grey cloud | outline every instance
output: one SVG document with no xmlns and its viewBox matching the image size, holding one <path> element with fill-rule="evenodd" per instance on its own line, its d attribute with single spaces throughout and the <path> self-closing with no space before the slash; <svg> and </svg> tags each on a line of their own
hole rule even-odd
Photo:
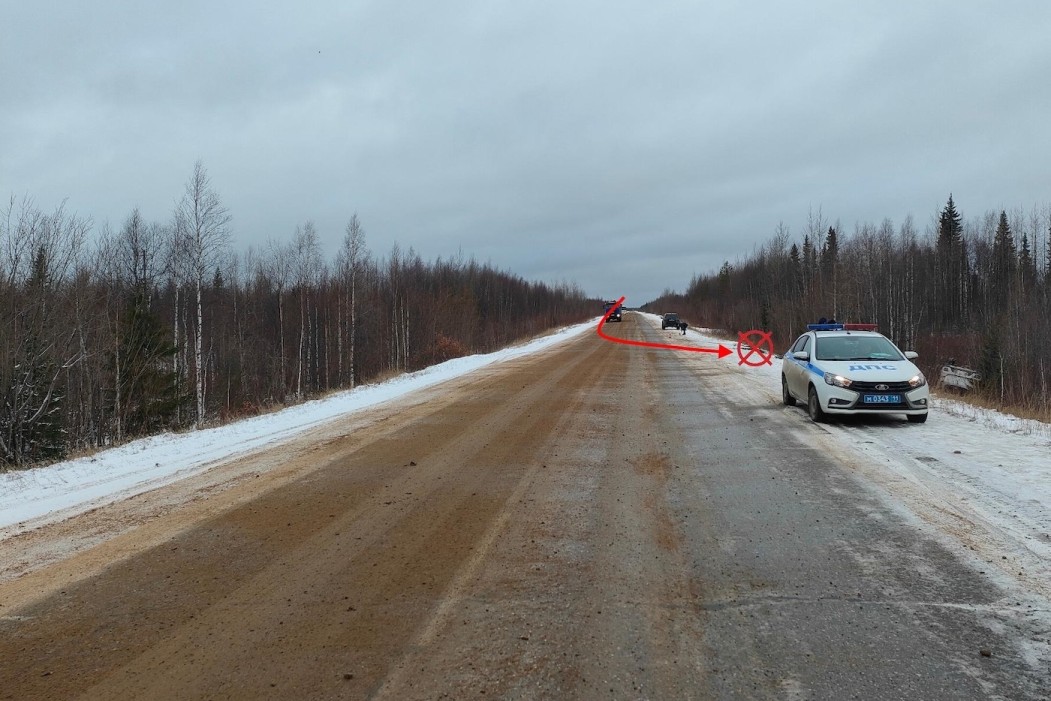
<svg viewBox="0 0 1051 701">
<path fill-rule="evenodd" d="M 921 227 L 952 190 L 965 213 L 1046 202 L 1051 54 L 1043 35 L 1051 9 L 1035 1 L 991 8 L 955 3 L 697 3 L 683 2 L 349 2 L 293 5 L 201 2 L 153 7 L 138 3 L 11 5 L 12 30 L 5 30 L 0 81 L 0 190 L 51 204 L 69 197 L 69 206 L 99 222 L 120 223 L 135 205 L 150 219 L 166 219 L 196 158 L 202 158 L 232 214 L 240 247 L 287 234 L 311 218 L 331 252 L 348 217 L 357 210 L 373 249 L 383 254 L 396 241 L 431 258 L 465 253 L 533 278 L 576 281 L 596 297 L 622 293 L 639 303 L 753 249 L 782 221 L 800 233 L 810 207 L 846 224 L 914 215 Z"/>
</svg>

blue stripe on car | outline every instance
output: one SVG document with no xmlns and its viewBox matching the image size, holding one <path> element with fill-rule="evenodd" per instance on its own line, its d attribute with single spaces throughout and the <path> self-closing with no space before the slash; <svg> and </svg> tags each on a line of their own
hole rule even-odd
<svg viewBox="0 0 1051 701">
<path fill-rule="evenodd" d="M 823 370 L 809 362 L 791 358 L 790 361 L 795 363 L 818 376 L 823 378 L 825 374 Z"/>
</svg>

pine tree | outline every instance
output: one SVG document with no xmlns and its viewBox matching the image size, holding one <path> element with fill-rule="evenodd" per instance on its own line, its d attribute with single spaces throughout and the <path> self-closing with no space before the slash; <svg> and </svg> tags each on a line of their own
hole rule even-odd
<svg viewBox="0 0 1051 701">
<path fill-rule="evenodd" d="M 1018 268 L 1020 287 L 1023 294 L 1028 295 L 1032 290 L 1037 278 L 1036 264 L 1030 248 L 1027 232 L 1023 232 L 1018 258 Z"/>
<path fill-rule="evenodd" d="M 804 284 L 803 267 L 800 250 L 798 245 L 793 243 L 789 250 L 791 282 L 791 290 L 793 295 L 801 295 L 804 291 Z"/>
<path fill-rule="evenodd" d="M 948 201 L 939 218 L 937 246 L 941 250 L 948 250 L 962 242 L 962 218 L 956 209 L 951 192 Z"/>
<path fill-rule="evenodd" d="M 969 274 L 966 247 L 963 237 L 962 219 L 950 193 L 948 201 L 939 218 L 935 260 L 936 282 L 934 315 L 942 328 L 951 328 L 961 324 L 966 311 L 965 284 Z"/>
<path fill-rule="evenodd" d="M 1002 209 L 993 242 L 992 257 L 992 269 L 990 273 L 990 281 L 991 299 L 996 306 L 1002 307 L 1007 303 L 1016 271 L 1018 257 L 1012 233 L 1005 213 Z"/>
<path fill-rule="evenodd" d="M 1047 254 L 1045 258 L 1044 283 L 1046 292 L 1051 294 L 1051 226 L 1049 224 L 1047 240 Z"/>
<path fill-rule="evenodd" d="M 177 409 L 189 407 L 189 395 L 180 394 L 176 373 L 172 369 L 172 360 L 177 351 L 176 346 L 165 339 L 165 332 L 160 320 L 150 311 L 150 294 L 140 286 L 131 297 L 121 322 L 122 329 L 120 351 L 115 361 L 120 364 L 117 375 L 121 384 L 119 389 L 121 421 L 125 435 L 141 435 L 174 426 Z"/>
<path fill-rule="evenodd" d="M 14 357 L 15 361 L 6 386 L 0 388 L 0 461 L 19 464 L 60 458 L 64 453 L 65 445 L 62 424 L 62 396 L 57 386 L 60 371 L 53 357 L 53 347 L 44 340 L 49 324 L 49 314 L 51 262 L 45 248 L 41 245 L 33 255 L 30 274 L 26 284 L 26 298 L 30 302 L 18 315 L 21 342 Z"/>
<path fill-rule="evenodd" d="M 817 260 L 818 260 L 816 248 L 812 240 L 809 235 L 804 235 L 804 239 L 802 249 L 803 268 L 807 271 L 808 275 L 812 275 L 816 273 Z"/>
<path fill-rule="evenodd" d="M 1003 399 L 1004 389 L 1004 357 L 1001 346 L 1001 339 L 1003 335 L 1002 323 L 994 322 L 986 331 L 983 337 L 978 369 L 982 379 L 981 386 L 984 392 Z"/>
<path fill-rule="evenodd" d="M 831 299 L 823 299 L 822 303 L 826 305 L 830 311 L 830 318 L 835 318 L 839 316 L 838 303 L 838 268 L 839 248 L 838 233 L 834 227 L 829 227 L 821 255 L 820 266 L 825 287 L 831 294 Z"/>
<path fill-rule="evenodd" d="M 822 263 L 825 265 L 834 265 L 838 255 L 839 248 L 837 232 L 834 227 L 829 227 L 822 252 Z"/>
</svg>

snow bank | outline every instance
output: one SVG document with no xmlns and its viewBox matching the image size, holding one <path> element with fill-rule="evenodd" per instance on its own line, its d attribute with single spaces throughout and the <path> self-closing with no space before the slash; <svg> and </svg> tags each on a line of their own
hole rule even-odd
<svg viewBox="0 0 1051 701">
<path fill-rule="evenodd" d="M 250 418 L 224 426 L 177 434 L 169 433 L 142 439 L 85 457 L 32 469 L 0 473 L 0 529 L 58 512 L 67 516 L 153 489 L 205 470 L 218 463 L 293 437 L 306 429 L 469 373 L 483 367 L 543 350 L 594 328 L 598 321 L 597 317 L 593 321 L 568 327 L 526 343 L 492 353 L 458 358 L 375 385 L 366 385 L 266 415 Z"/>
</svg>

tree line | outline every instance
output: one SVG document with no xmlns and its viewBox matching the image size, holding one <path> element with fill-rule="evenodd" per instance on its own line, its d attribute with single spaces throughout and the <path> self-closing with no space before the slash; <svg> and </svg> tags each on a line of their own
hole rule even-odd
<svg viewBox="0 0 1051 701">
<path fill-rule="evenodd" d="M 890 221 L 857 224 L 849 234 L 838 223 L 830 225 L 820 213 L 811 212 L 800 241 L 781 223 L 767 242 L 736 263 L 725 262 L 719 271 L 694 276 L 683 294 L 668 291 L 646 308 L 678 311 L 694 324 L 736 331 L 769 330 L 778 348 L 784 350 L 806 325 L 821 317 L 873 323 L 901 347 L 918 350 L 922 369 L 934 381 L 941 366 L 951 360 L 981 371 L 980 392 L 1006 406 L 1034 406 L 1046 412 L 1049 398 L 1048 373 L 1051 369 L 1051 208 L 993 212 L 965 220 L 951 197 L 922 234 L 909 217 L 897 227 Z"/>
<path fill-rule="evenodd" d="M 364 229 L 356 214 L 350 217 L 336 259 L 326 261 L 314 223 L 304 221 L 289 237 L 237 255 L 230 247 L 231 217 L 199 161 L 169 221 L 148 223 L 135 208 L 119 230 L 94 231 L 91 221 L 58 207 L 48 214 L 27 199 L 12 200 L 0 214 L 0 468 L 33 464 L 163 431 L 181 429 L 253 414 L 315 395 L 477 352 L 487 352 L 542 331 L 595 315 L 595 303 L 574 286 L 540 284 L 461 256 L 426 263 L 416 252 L 396 246 L 382 258 L 368 251 Z"/>
</svg>

